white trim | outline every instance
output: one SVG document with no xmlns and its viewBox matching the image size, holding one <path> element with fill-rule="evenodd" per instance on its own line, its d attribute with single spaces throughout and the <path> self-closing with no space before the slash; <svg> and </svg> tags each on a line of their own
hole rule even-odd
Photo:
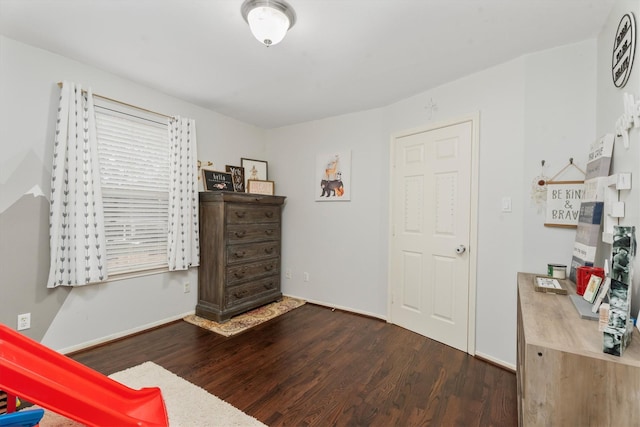
<svg viewBox="0 0 640 427">
<path fill-rule="evenodd" d="M 468 122 L 472 123 L 471 172 L 470 216 L 471 218 L 469 240 L 469 290 L 467 337 L 467 353 L 475 356 L 476 327 L 477 283 L 478 211 L 479 171 L 479 138 L 480 112 L 475 112 L 456 119 L 446 120 L 420 127 L 394 133 L 391 135 L 389 147 L 390 152 L 390 194 L 393 190 L 394 186 L 393 182 L 395 163 L 394 141 L 399 138 Z M 393 293 L 391 271 L 392 256 L 391 252 L 393 237 L 393 193 L 389 197 L 388 216 L 389 220 L 388 227 L 388 273 L 387 318 L 388 322 L 393 323 L 392 314 L 392 303 Z M 501 364 L 505 362 L 495 362 Z"/>
<path fill-rule="evenodd" d="M 474 355 L 479 358 L 483 359 L 492 363 L 510 370 L 514 372 L 516 372 L 516 365 L 511 364 L 488 355 L 480 352 L 478 352 Z"/>
<path fill-rule="evenodd" d="M 386 317 L 381 315 L 369 312 L 355 309 L 348 307 L 333 304 L 309 299 L 308 298 L 291 295 L 284 295 L 289 297 L 303 300 L 309 303 L 322 306 L 333 309 L 336 309 L 366 316 L 379 319 L 384 321 L 388 321 Z"/>
<path fill-rule="evenodd" d="M 159 326 L 181 319 L 188 315 L 195 314 L 195 310 L 193 310 L 188 312 L 160 320 L 116 333 L 69 347 L 57 350 L 59 353 L 66 354 L 78 351 L 101 344 L 121 338 Z"/>
</svg>

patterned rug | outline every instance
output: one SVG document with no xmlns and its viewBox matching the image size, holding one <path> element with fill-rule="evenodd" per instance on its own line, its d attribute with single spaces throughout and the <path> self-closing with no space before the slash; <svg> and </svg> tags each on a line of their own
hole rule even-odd
<svg viewBox="0 0 640 427">
<path fill-rule="evenodd" d="M 306 301 L 284 296 L 282 300 L 263 306 L 257 308 L 240 315 L 233 317 L 228 321 L 224 323 L 219 323 L 193 315 L 185 316 L 183 320 L 203 328 L 227 337 L 235 335 L 274 318 L 294 309 L 304 305 Z"/>
</svg>

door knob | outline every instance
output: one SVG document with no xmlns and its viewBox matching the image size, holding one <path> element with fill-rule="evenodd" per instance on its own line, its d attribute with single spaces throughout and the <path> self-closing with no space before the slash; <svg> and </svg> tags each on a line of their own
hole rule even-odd
<svg viewBox="0 0 640 427">
<path fill-rule="evenodd" d="M 466 251 L 466 247 L 463 245 L 459 245 L 455 250 L 457 254 L 462 254 Z"/>
</svg>

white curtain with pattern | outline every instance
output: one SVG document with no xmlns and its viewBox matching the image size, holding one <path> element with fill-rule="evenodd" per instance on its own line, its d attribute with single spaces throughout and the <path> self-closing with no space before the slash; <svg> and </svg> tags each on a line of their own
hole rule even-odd
<svg viewBox="0 0 640 427">
<path fill-rule="evenodd" d="M 59 286 L 76 286 L 101 282 L 107 279 L 106 254 L 102 200 L 100 181 L 94 106 L 91 88 L 84 92 L 79 84 L 64 82 L 61 89 L 54 142 L 50 205 L 50 272 L 47 286 L 51 288 Z"/>
<path fill-rule="evenodd" d="M 192 266 L 199 265 L 198 181 L 197 176 L 197 162 L 195 121 L 192 119 L 176 117 L 169 120 L 169 135 L 171 151 L 170 162 L 168 241 L 167 253 L 169 270 L 185 270 Z"/>
</svg>

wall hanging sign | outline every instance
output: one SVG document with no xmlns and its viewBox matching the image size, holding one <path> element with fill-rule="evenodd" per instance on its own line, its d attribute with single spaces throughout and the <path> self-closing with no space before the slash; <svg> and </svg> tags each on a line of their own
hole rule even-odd
<svg viewBox="0 0 640 427">
<path fill-rule="evenodd" d="M 636 40 L 636 29 L 634 15 L 631 13 L 627 13 L 621 18 L 616 32 L 613 46 L 612 61 L 612 76 L 614 85 L 619 88 L 623 88 L 626 84 L 631 73 L 635 54 Z"/>
<path fill-rule="evenodd" d="M 580 206 L 584 191 L 584 181 L 577 180 L 567 181 L 562 181 L 556 180 L 559 176 L 566 172 L 568 168 L 575 168 L 584 176 L 585 172 L 573 163 L 573 158 L 570 158 L 567 165 L 550 179 L 546 181 L 547 190 L 546 191 L 546 211 L 545 226 L 556 227 L 574 228 L 577 227 L 580 215 Z"/>
<path fill-rule="evenodd" d="M 574 228 L 577 227 L 580 211 L 581 200 L 584 190 L 584 181 L 547 181 L 547 209 L 546 213 L 545 226 Z"/>
</svg>

